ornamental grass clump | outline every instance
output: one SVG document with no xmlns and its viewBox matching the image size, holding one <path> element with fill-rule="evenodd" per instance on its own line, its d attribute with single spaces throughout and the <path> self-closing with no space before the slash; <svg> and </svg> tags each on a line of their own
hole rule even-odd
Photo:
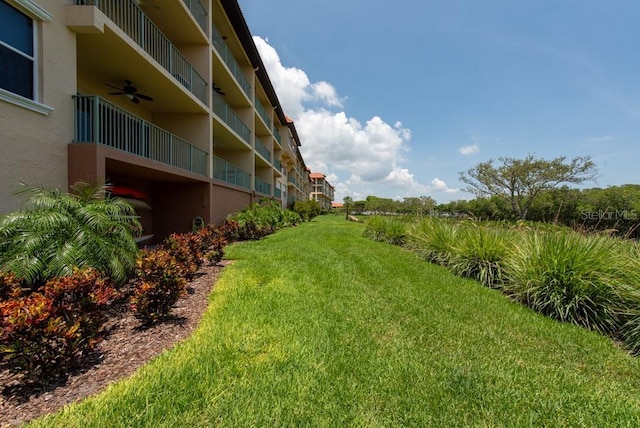
<svg viewBox="0 0 640 428">
<path fill-rule="evenodd" d="M 410 249 L 421 255 L 426 260 L 446 267 L 450 263 L 452 256 L 455 252 L 455 243 L 457 239 L 458 229 L 456 225 L 446 220 L 433 218 L 423 218 L 416 222 L 407 228 L 406 246 Z"/>
<path fill-rule="evenodd" d="M 585 236 L 569 231 L 553 233 L 524 233 L 511 249 L 506 264 L 509 279 L 503 286 L 504 291 L 515 300 L 520 302 L 543 314 L 559 320 L 574 323 L 602 333 L 617 334 L 633 311 L 640 306 L 637 288 L 640 284 L 640 270 L 632 262 L 628 251 L 623 251 L 617 240 L 603 236 Z"/>
<path fill-rule="evenodd" d="M 363 236 L 381 242 L 385 242 L 394 245 L 402 245 L 405 243 L 406 233 L 406 223 L 401 218 L 393 217 L 374 216 L 367 219 L 363 232 Z"/>
<path fill-rule="evenodd" d="M 490 228 L 473 224 L 458 227 L 457 238 L 453 246 L 453 251 L 448 266 L 454 274 L 475 279 L 487 287 L 500 287 L 505 279 L 504 261 L 512 241 L 512 233 L 505 229 Z"/>
</svg>

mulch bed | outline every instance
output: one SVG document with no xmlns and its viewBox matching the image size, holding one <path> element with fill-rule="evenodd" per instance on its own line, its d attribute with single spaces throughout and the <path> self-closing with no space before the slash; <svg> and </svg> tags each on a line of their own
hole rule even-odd
<svg viewBox="0 0 640 428">
<path fill-rule="evenodd" d="M 202 267 L 195 279 L 188 284 L 189 294 L 180 300 L 174 309 L 172 318 L 166 322 L 146 328 L 123 305 L 113 310 L 105 326 L 107 333 L 106 337 L 97 347 L 63 383 L 46 387 L 29 387 L 22 384 L 19 377 L 6 371 L 0 372 L 0 427 L 10 427 L 18 425 L 48 413 L 54 412 L 66 405 L 76 402 L 101 391 L 110 383 L 128 376 L 151 359 L 189 336 L 198 325 L 208 305 L 208 298 L 223 266 L 230 262 L 224 261 L 219 265 Z"/>
</svg>

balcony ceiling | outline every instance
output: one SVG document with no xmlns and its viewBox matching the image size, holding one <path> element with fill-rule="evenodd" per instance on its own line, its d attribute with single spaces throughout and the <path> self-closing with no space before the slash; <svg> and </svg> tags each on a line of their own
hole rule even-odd
<svg viewBox="0 0 640 428">
<path fill-rule="evenodd" d="M 207 113 L 207 109 L 200 104 L 193 95 L 172 77 L 168 73 L 137 45 L 131 45 L 132 41 L 116 31 L 105 25 L 104 34 L 78 34 L 77 41 L 77 49 L 78 75 L 91 79 L 93 85 L 116 84 L 123 84 L 125 80 L 130 80 L 139 91 L 155 99 L 151 102 L 145 102 L 145 108 L 153 112 L 182 113 Z"/>
<path fill-rule="evenodd" d="M 208 40 L 194 19 L 182 0 L 175 1 L 159 0 L 148 0 L 140 4 L 141 8 L 152 20 L 165 35 L 176 45 L 185 44 L 208 44 Z"/>
</svg>

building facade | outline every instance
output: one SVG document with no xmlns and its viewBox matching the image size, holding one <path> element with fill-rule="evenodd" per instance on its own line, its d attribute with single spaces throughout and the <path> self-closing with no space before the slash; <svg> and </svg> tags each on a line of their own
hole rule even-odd
<svg viewBox="0 0 640 428">
<path fill-rule="evenodd" d="M 172 232 L 190 231 L 195 219 L 219 224 L 229 214 L 264 198 L 280 201 L 284 206 L 309 197 L 311 182 L 299 149 L 301 143 L 292 120 L 286 118 L 236 0 L 0 0 L 0 207 L 0 214 L 18 209 L 20 201 L 14 194 L 20 183 L 65 189 L 78 180 L 111 184 L 112 194 L 131 199 L 146 232 L 158 242 Z"/>
<path fill-rule="evenodd" d="M 311 185 L 311 191 L 309 194 L 310 199 L 316 200 L 323 209 L 328 210 L 332 209 L 332 204 L 334 197 L 334 188 L 326 179 L 325 175 L 321 173 L 310 173 Z"/>
</svg>

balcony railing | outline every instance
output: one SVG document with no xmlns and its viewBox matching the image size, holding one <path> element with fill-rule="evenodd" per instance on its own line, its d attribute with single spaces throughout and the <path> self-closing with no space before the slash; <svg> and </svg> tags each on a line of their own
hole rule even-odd
<svg viewBox="0 0 640 428">
<path fill-rule="evenodd" d="M 256 151 L 270 163 L 271 163 L 271 153 L 266 146 L 261 140 L 256 137 L 255 140 L 255 147 Z"/>
<path fill-rule="evenodd" d="M 214 178 L 248 189 L 250 189 L 250 181 L 251 175 L 247 172 L 232 164 L 214 155 Z"/>
<path fill-rule="evenodd" d="M 74 96 L 75 104 L 75 134 L 74 141 L 81 143 L 98 143 L 149 159 L 204 175 L 208 175 L 207 163 L 208 153 L 192 145 L 180 138 L 120 108 L 97 96 Z"/>
<path fill-rule="evenodd" d="M 270 195 L 271 193 L 271 184 L 257 177 L 255 177 L 255 191 L 262 194 L 266 195 Z"/>
<path fill-rule="evenodd" d="M 226 43 L 214 24 L 212 28 L 212 39 L 214 47 L 220 55 L 227 66 L 246 95 L 250 98 L 251 86 L 245 76 L 239 64 L 226 44 Z"/>
<path fill-rule="evenodd" d="M 193 67 L 133 0 L 75 0 L 75 5 L 90 5 L 95 6 L 99 9 L 150 55 L 182 85 L 206 105 L 208 101 L 207 84 L 203 78 L 197 73 Z"/>
<path fill-rule="evenodd" d="M 279 198 L 281 198 L 282 194 L 282 190 L 279 188 L 275 188 L 274 191 L 274 197 Z"/>
<path fill-rule="evenodd" d="M 260 101 L 256 99 L 255 106 L 256 109 L 259 115 L 265 123 L 267 126 L 270 131 L 271 129 L 271 121 L 267 112 L 265 108 Z"/>
<path fill-rule="evenodd" d="M 276 129 L 274 129 L 274 135 L 276 139 L 280 145 L 282 144 L 281 140 L 281 136 L 278 130 Z"/>
<path fill-rule="evenodd" d="M 213 92 L 213 112 L 232 129 L 248 144 L 250 144 L 250 135 L 251 133 L 249 129 L 242 121 L 236 113 L 226 103 L 223 98 L 214 91 Z"/>
<path fill-rule="evenodd" d="M 277 158 L 274 162 L 274 165 L 277 170 L 281 172 L 283 168 L 281 161 L 278 159 Z"/>
<path fill-rule="evenodd" d="M 183 0 L 183 1 L 200 27 L 202 28 L 204 32 L 208 35 L 208 27 L 207 12 L 199 0 Z"/>
</svg>

